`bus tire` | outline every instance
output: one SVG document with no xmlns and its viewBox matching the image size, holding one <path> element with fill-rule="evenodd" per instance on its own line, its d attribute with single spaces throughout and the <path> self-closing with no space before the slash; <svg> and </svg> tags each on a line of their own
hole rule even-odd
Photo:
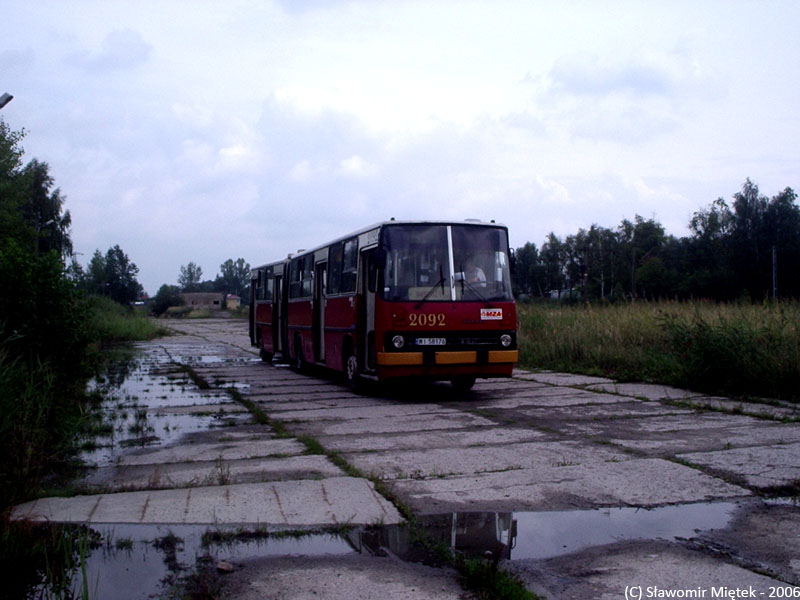
<svg viewBox="0 0 800 600">
<path fill-rule="evenodd" d="M 261 346 L 259 353 L 261 360 L 265 362 L 271 362 L 273 355 L 262 347 Z"/>
<path fill-rule="evenodd" d="M 454 390 L 459 393 L 463 393 L 467 392 L 472 389 L 477 379 L 473 376 L 462 375 L 451 379 L 451 384 Z"/>
<path fill-rule="evenodd" d="M 307 369 L 307 364 L 304 358 L 301 337 L 295 338 L 294 349 L 293 366 L 295 370 L 299 373 L 304 373 Z"/>
<path fill-rule="evenodd" d="M 351 349 L 345 354 L 344 365 L 344 369 L 348 387 L 354 392 L 359 392 L 362 386 L 359 367 L 357 358 Z"/>
</svg>

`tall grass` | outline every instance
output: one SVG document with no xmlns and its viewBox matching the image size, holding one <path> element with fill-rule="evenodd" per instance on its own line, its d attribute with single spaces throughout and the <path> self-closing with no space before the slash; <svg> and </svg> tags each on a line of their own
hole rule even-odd
<svg viewBox="0 0 800 600">
<path fill-rule="evenodd" d="M 81 409 L 73 402 L 73 398 L 57 388 L 52 371 L 40 362 L 29 368 L 21 359 L 10 359 L 0 348 L 0 510 L 35 493 L 40 479 L 44 474 L 63 462 L 72 452 L 74 435 L 81 417 Z M 69 401 L 63 400 L 66 395 Z"/>
<path fill-rule="evenodd" d="M 31 351 L 27 356 L 11 353 L 12 345 L 20 342 L 21 336 L 0 336 L 0 514 L 11 504 L 36 496 L 43 478 L 68 471 L 64 467 L 72 464 L 80 437 L 86 434 L 90 402 L 84 392 L 86 378 L 92 373 L 91 366 L 99 370 L 105 355 L 102 344 L 108 342 L 150 339 L 165 332 L 146 317 L 105 298 L 94 297 L 85 302 L 88 316 L 79 334 L 94 341 L 93 348 L 81 362 L 82 367 L 66 373 L 58 370 L 52 361 L 43 360 Z M 69 342 L 54 336 L 51 343 L 57 350 L 63 342 L 65 353 L 70 349 Z"/>
<path fill-rule="evenodd" d="M 761 305 L 737 304 L 724 305 L 704 302 L 637 302 L 628 304 L 602 305 L 576 305 L 520 304 L 520 364 L 525 367 L 540 368 L 607 376 L 618 379 L 654 382 L 685 387 L 699 391 L 737 396 L 760 396 L 800 400 L 800 303 L 773 303 Z"/>
<path fill-rule="evenodd" d="M 160 326 L 150 319 L 144 313 L 123 306 L 106 297 L 94 296 L 89 299 L 90 311 L 90 325 L 92 329 L 94 339 L 103 342 L 130 341 L 138 341 L 152 339 L 159 336 L 168 334 L 168 330 Z"/>
</svg>

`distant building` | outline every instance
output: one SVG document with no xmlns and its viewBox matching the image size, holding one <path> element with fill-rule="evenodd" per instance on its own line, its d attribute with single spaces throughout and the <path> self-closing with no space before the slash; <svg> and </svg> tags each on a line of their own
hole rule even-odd
<svg viewBox="0 0 800 600">
<path fill-rule="evenodd" d="M 241 304 L 241 297 L 235 294 L 228 294 L 226 298 L 227 308 L 231 310 L 235 310 L 239 308 Z"/>
<path fill-rule="evenodd" d="M 181 293 L 180 296 L 184 301 L 186 306 L 196 309 L 221 310 L 224 306 L 225 294 L 216 292 L 192 292 L 188 293 Z"/>
</svg>

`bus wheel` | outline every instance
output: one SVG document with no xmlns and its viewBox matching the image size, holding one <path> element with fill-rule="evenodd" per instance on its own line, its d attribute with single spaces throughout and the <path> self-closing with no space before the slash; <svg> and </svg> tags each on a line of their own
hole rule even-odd
<svg viewBox="0 0 800 600">
<path fill-rule="evenodd" d="M 265 362 L 271 362 L 272 358 L 272 353 L 271 353 L 267 351 L 262 347 L 259 352 L 261 360 Z"/>
<path fill-rule="evenodd" d="M 361 390 L 361 380 L 357 357 L 351 351 L 346 355 L 345 362 L 345 373 L 348 385 L 352 391 L 357 392 Z"/>
<path fill-rule="evenodd" d="M 302 373 L 306 371 L 306 363 L 303 354 L 302 345 L 301 341 L 298 337 L 295 341 L 295 352 L 294 356 L 293 365 L 295 369 L 298 373 Z"/>
<path fill-rule="evenodd" d="M 461 393 L 469 391 L 475 384 L 476 378 L 471 376 L 459 376 L 451 379 L 451 385 L 455 391 Z"/>
</svg>

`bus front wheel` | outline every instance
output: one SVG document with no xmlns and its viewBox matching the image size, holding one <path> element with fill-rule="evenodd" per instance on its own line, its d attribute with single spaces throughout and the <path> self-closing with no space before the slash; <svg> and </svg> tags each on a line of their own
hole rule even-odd
<svg viewBox="0 0 800 600">
<path fill-rule="evenodd" d="M 469 391 L 475 384 L 476 378 L 471 376 L 459 376 L 451 379 L 451 384 L 456 392 L 461 393 Z"/>
</svg>

